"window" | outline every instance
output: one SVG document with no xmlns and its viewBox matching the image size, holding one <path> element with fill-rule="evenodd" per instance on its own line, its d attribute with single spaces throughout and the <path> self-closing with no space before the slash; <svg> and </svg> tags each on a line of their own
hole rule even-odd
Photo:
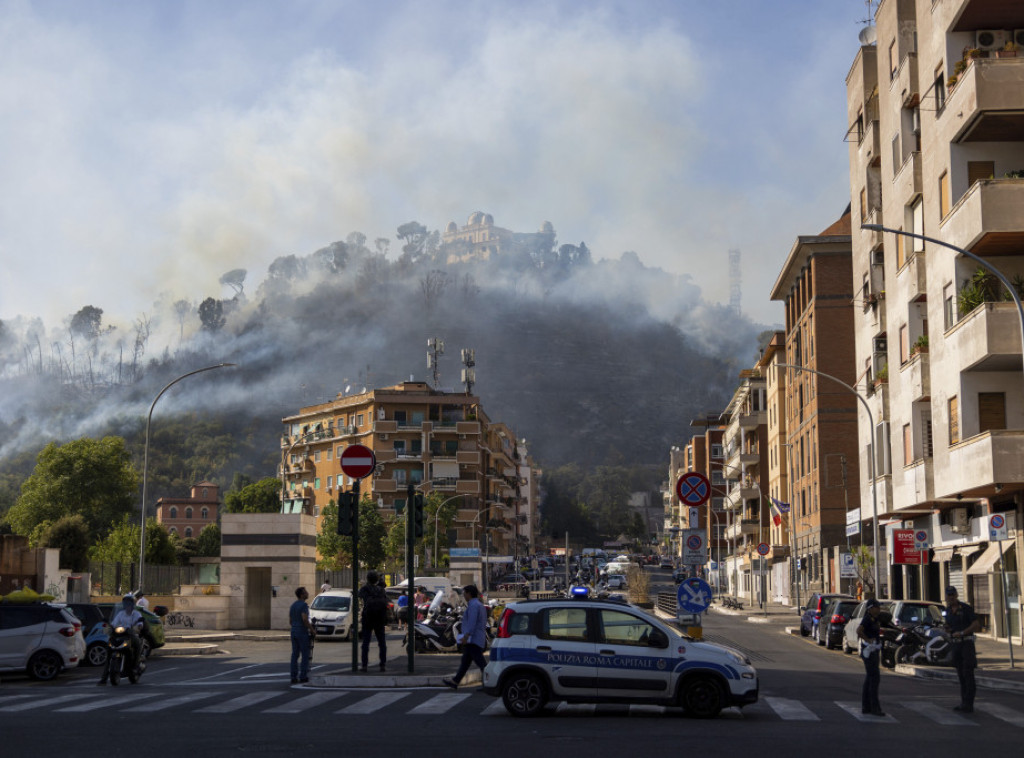
<svg viewBox="0 0 1024 758">
<path fill-rule="evenodd" d="M 1006 429 L 1006 397 L 1004 392 L 980 392 L 978 396 L 979 422 L 979 432 Z"/>
<path fill-rule="evenodd" d="M 902 324 L 899 329 L 900 355 L 901 364 L 910 360 L 910 349 L 908 325 L 906 324 Z"/>
<path fill-rule="evenodd" d="M 955 306 L 955 301 L 953 287 L 953 283 L 947 283 L 943 288 L 943 302 L 944 328 L 947 330 L 955 324 L 957 312 Z"/>
<path fill-rule="evenodd" d="M 327 479 L 326 486 L 327 484 L 327 489 L 330 490 L 333 488 L 333 476 L 328 476 Z"/>
<path fill-rule="evenodd" d="M 314 452 L 314 462 L 318 464 L 321 460 L 321 453 L 319 450 Z"/>
<path fill-rule="evenodd" d="M 903 462 L 904 466 L 910 465 L 913 461 L 913 450 L 912 433 L 910 424 L 905 424 L 903 427 Z"/>
<path fill-rule="evenodd" d="M 897 132 L 892 138 L 891 145 L 893 168 L 894 174 L 899 171 L 903 162 L 900 141 L 900 134 Z"/>
<path fill-rule="evenodd" d="M 396 514 L 400 514 L 404 512 L 406 502 L 406 498 L 396 498 L 393 502 L 393 506 L 395 510 Z"/>
<path fill-rule="evenodd" d="M 178 516 L 178 512 L 176 507 L 172 506 L 169 510 L 169 518 L 172 519 L 176 519 Z"/>
<path fill-rule="evenodd" d="M 586 610 L 582 608 L 569 608 L 563 607 L 543 610 L 540 615 L 540 629 L 537 636 L 542 639 L 548 639 L 582 641 L 587 641 L 587 623 Z"/>
<path fill-rule="evenodd" d="M 206 521 L 209 517 L 209 511 L 207 507 L 203 507 L 201 510 L 201 518 Z"/>
<path fill-rule="evenodd" d="M 937 111 L 941 111 L 944 107 L 946 102 L 946 86 L 944 73 L 940 65 L 935 71 L 933 86 L 936 101 L 935 106 Z"/>
<path fill-rule="evenodd" d="M 993 161 L 969 161 L 967 165 L 968 179 L 968 187 L 972 186 L 975 182 L 990 179 L 994 177 L 995 165 Z"/>
<path fill-rule="evenodd" d="M 949 445 L 957 444 L 960 440 L 960 432 L 958 408 L 958 396 L 953 396 L 948 399 L 947 404 L 949 423 Z"/>
<path fill-rule="evenodd" d="M 929 409 L 923 409 L 921 417 L 921 426 L 922 452 L 924 457 L 929 458 L 933 456 L 932 437 L 932 423 L 931 414 Z"/>
<path fill-rule="evenodd" d="M 193 535 L 193 529 L 190 527 L 186 527 L 184 531 L 184 534 L 185 538 L 191 538 Z"/>
<path fill-rule="evenodd" d="M 394 449 L 397 455 L 401 456 L 405 454 L 406 444 L 406 440 L 395 440 L 393 444 Z"/>
<path fill-rule="evenodd" d="M 712 472 L 712 484 L 717 485 L 725 485 L 725 479 L 723 474 L 720 470 L 716 470 Z"/>
<path fill-rule="evenodd" d="M 205 499 L 208 495 L 208 489 L 204 487 L 202 490 L 202 497 Z"/>
<path fill-rule="evenodd" d="M 654 628 L 651 624 L 625 612 L 601 609 L 600 614 L 602 640 L 608 644 L 648 647 L 650 637 Z"/>
<path fill-rule="evenodd" d="M 896 258 L 897 266 L 897 270 L 902 268 L 906 261 L 905 246 L 905 239 L 904 235 L 900 234 L 896 235 L 897 253 Z M 900 231 L 902 231 L 901 227 Z"/>
<path fill-rule="evenodd" d="M 423 477 L 423 473 L 422 469 L 415 469 L 410 472 L 410 479 L 413 484 L 418 484 L 422 483 Z"/>
<path fill-rule="evenodd" d="M 314 480 L 314 488 L 318 490 L 321 489 L 321 478 L 319 477 L 315 477 Z"/>
<path fill-rule="evenodd" d="M 861 223 L 866 223 L 867 219 L 867 193 L 866 188 L 861 188 L 859 197 L 860 205 L 860 219 Z"/>
<path fill-rule="evenodd" d="M 360 427 L 363 425 L 364 421 L 364 414 L 357 414 L 356 419 L 355 426 Z"/>
<path fill-rule="evenodd" d="M 721 459 L 723 456 L 723 446 L 720 444 L 712 444 L 711 449 L 711 457 L 714 459 Z"/>
<path fill-rule="evenodd" d="M 185 509 L 185 518 L 188 519 L 192 519 L 193 517 L 193 510 L 190 506 Z"/>
<path fill-rule="evenodd" d="M 938 181 L 940 214 L 940 218 L 944 219 L 949 213 L 951 209 L 951 203 L 950 184 L 948 171 L 944 171 L 940 176 Z"/>
<path fill-rule="evenodd" d="M 404 469 L 396 469 L 394 472 L 394 479 L 397 484 L 404 485 L 406 482 L 407 471 Z"/>
<path fill-rule="evenodd" d="M 919 197 L 915 201 L 911 207 L 911 232 L 918 235 L 924 235 L 924 220 L 923 199 Z M 914 237 L 909 243 L 912 247 L 912 251 L 916 253 L 924 251 L 924 240 Z"/>
<path fill-rule="evenodd" d="M 326 461 L 330 461 L 332 460 L 332 456 L 333 450 L 329 447 L 326 452 Z"/>
<path fill-rule="evenodd" d="M 897 44 L 894 38 L 888 49 L 889 59 L 890 81 L 896 78 L 898 70 L 898 51 L 896 45 Z"/>
<path fill-rule="evenodd" d="M 407 415 L 405 411 L 398 411 L 396 410 L 393 415 L 394 415 L 394 419 L 399 426 L 405 426 L 406 422 Z"/>
</svg>

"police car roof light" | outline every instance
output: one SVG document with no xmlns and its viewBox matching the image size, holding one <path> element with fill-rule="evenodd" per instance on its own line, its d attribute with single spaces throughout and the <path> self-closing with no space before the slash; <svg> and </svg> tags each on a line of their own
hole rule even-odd
<svg viewBox="0 0 1024 758">
<path fill-rule="evenodd" d="M 589 588 L 585 586 L 574 586 L 571 590 L 571 595 L 576 598 L 587 598 L 589 595 Z"/>
</svg>

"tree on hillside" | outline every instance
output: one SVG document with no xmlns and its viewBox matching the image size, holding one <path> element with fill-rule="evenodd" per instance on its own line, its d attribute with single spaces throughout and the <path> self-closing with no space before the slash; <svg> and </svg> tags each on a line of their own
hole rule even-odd
<svg viewBox="0 0 1024 758">
<path fill-rule="evenodd" d="M 220 277 L 219 282 L 222 286 L 230 286 L 235 292 L 236 297 L 242 295 L 244 287 L 244 282 L 247 275 L 246 269 L 235 269 L 225 273 Z"/>
<path fill-rule="evenodd" d="M 69 328 L 72 334 L 82 337 L 89 340 L 95 340 L 100 335 L 103 310 L 90 305 L 87 305 L 74 314 L 71 319 Z"/>
<path fill-rule="evenodd" d="M 173 303 L 173 309 L 179 323 L 179 344 L 183 340 L 184 324 L 188 316 L 192 311 L 193 305 L 189 300 L 181 299 Z"/>
<path fill-rule="evenodd" d="M 206 331 L 213 333 L 218 331 L 225 325 L 226 321 L 224 314 L 223 304 L 218 300 L 208 296 L 200 305 L 198 311 L 202 327 Z"/>
<path fill-rule="evenodd" d="M 218 524 L 209 524 L 202 529 L 197 539 L 196 555 L 200 557 L 219 557 L 221 550 L 221 530 Z"/>
<path fill-rule="evenodd" d="M 35 469 L 22 486 L 22 494 L 6 516 L 16 534 L 29 535 L 39 523 L 47 520 L 55 523 L 63 517 L 78 514 L 84 518 L 92 538 L 104 532 L 111 523 L 136 509 L 140 478 L 122 438 L 110 436 L 99 440 L 84 438 L 61 445 L 50 443 L 39 454 Z"/>
<path fill-rule="evenodd" d="M 274 477 L 268 477 L 246 486 L 238 492 L 228 492 L 225 497 L 225 511 L 231 513 L 280 513 L 281 505 L 280 495 L 281 491 L 281 481 Z"/>
</svg>

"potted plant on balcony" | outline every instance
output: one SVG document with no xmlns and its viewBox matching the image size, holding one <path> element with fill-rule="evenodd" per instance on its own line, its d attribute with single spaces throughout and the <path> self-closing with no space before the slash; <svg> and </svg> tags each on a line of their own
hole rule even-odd
<svg viewBox="0 0 1024 758">
<path fill-rule="evenodd" d="M 873 383 L 876 388 L 888 382 L 888 364 L 886 363 L 876 373 Z"/>
<path fill-rule="evenodd" d="M 1002 49 L 996 51 L 996 58 L 1008 58 L 1017 57 L 1017 53 L 1018 47 L 1013 40 L 1009 40 Z"/>
<path fill-rule="evenodd" d="M 920 335 L 912 346 L 911 357 L 920 353 L 927 353 L 928 351 L 929 339 L 927 335 Z"/>
</svg>

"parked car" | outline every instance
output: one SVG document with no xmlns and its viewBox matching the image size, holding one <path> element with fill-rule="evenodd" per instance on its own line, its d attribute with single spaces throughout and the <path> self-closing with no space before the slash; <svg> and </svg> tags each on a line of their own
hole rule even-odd
<svg viewBox="0 0 1024 758">
<path fill-rule="evenodd" d="M 626 589 L 627 584 L 625 575 L 617 574 L 610 574 L 605 583 L 608 590 L 619 590 Z"/>
<path fill-rule="evenodd" d="M 166 642 L 164 626 L 161 616 L 146 609 L 136 608 L 142 616 L 144 621 L 143 629 L 140 635 L 142 643 L 142 659 L 147 658 L 152 650 L 163 647 Z M 121 603 L 112 603 L 108 602 L 94 604 L 103 611 L 104 618 L 108 623 L 116 612 L 121 607 Z"/>
<path fill-rule="evenodd" d="M 31 678 L 42 681 L 52 680 L 64 670 L 77 667 L 86 653 L 81 623 L 70 610 L 62 605 L 41 602 L 28 604 L 0 603 L 0 670 L 15 671 L 25 671 Z"/>
<path fill-rule="evenodd" d="M 663 556 L 660 560 L 660 564 L 659 565 L 661 569 L 674 569 L 674 563 L 672 558 L 667 556 Z"/>
<path fill-rule="evenodd" d="M 943 623 L 943 604 L 933 601 L 894 599 L 880 601 L 886 622 L 897 628 L 889 634 L 883 627 L 883 642 L 894 642 L 899 631 L 908 630 L 923 623 L 939 624 Z M 844 652 L 853 653 L 860 646 L 856 636 L 856 630 L 864 614 L 863 602 L 856 610 L 846 626 L 842 643 Z M 883 649 L 883 664 L 890 666 L 895 664 L 895 645 L 884 644 Z"/>
<path fill-rule="evenodd" d="M 859 650 L 859 639 L 856 634 L 856 630 L 861 624 L 866 613 L 867 600 L 858 604 L 845 626 L 842 644 L 844 653 L 852 653 Z M 880 604 L 882 613 L 879 618 L 881 623 L 887 623 L 891 621 L 892 601 L 880 600 Z M 885 662 L 885 652 L 883 648 L 883 662 Z"/>
<path fill-rule="evenodd" d="M 351 612 L 352 598 L 352 591 L 343 589 L 331 589 L 317 595 L 311 603 L 309 614 L 310 622 L 314 625 L 317 639 L 339 637 L 343 639 L 350 639 L 352 628 L 352 616 Z"/>
<path fill-rule="evenodd" d="M 828 600 L 828 608 L 823 610 L 819 625 L 818 643 L 829 649 L 838 649 L 842 647 L 845 628 L 846 624 L 858 605 L 858 601 L 835 598 Z"/>
<path fill-rule="evenodd" d="M 106 664 L 109 651 L 109 644 L 110 626 L 105 617 L 103 611 L 98 605 L 90 603 L 68 603 L 67 606 L 82 623 L 82 630 L 86 648 L 82 664 L 92 666 L 102 666 Z"/>
<path fill-rule="evenodd" d="M 839 593 L 813 593 L 809 599 L 807 605 L 800 607 L 801 616 L 800 625 L 800 632 L 802 636 L 810 636 L 817 641 L 819 624 L 821 616 L 823 600 L 831 598 L 854 599 L 851 595 Z"/>
</svg>

